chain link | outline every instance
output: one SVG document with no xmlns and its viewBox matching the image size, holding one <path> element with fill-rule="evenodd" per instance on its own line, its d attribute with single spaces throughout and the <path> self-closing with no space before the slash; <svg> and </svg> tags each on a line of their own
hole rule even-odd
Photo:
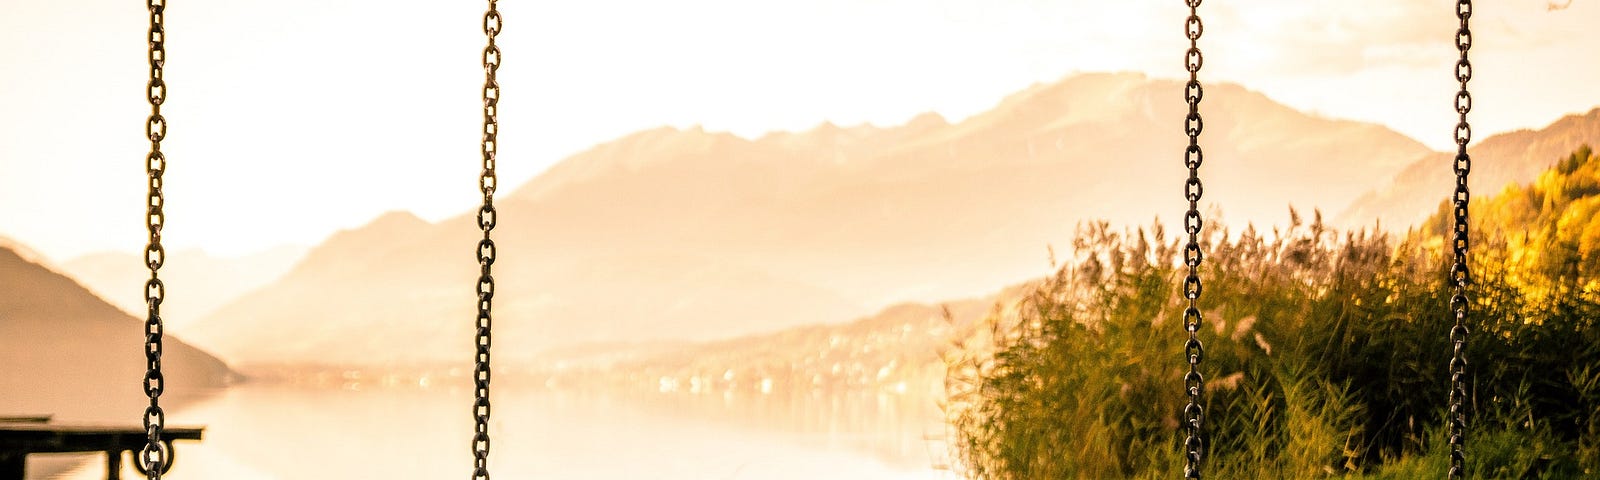
<svg viewBox="0 0 1600 480">
<path fill-rule="evenodd" d="M 165 385 L 161 362 L 163 347 L 164 325 L 160 315 L 160 308 L 165 296 L 165 286 L 157 274 L 165 259 L 165 250 L 161 242 L 161 231 L 165 222 L 164 209 L 163 178 L 167 161 L 161 150 L 161 143 L 167 132 L 167 121 L 160 111 L 167 94 L 163 71 L 166 58 L 164 20 L 165 0 L 148 0 L 149 22 L 148 41 L 149 80 L 147 84 L 147 99 L 151 108 L 145 128 L 146 137 L 150 142 L 150 150 L 146 158 L 147 184 L 146 222 L 148 241 L 145 251 L 145 260 L 150 276 L 145 285 L 145 295 L 148 315 L 145 325 L 145 352 L 147 367 L 143 382 L 144 391 L 149 400 L 142 421 L 146 434 L 146 445 L 138 452 L 136 460 L 148 479 L 159 480 L 170 463 L 170 454 L 161 444 L 166 418 L 159 401 Z"/>
<path fill-rule="evenodd" d="M 497 186 L 496 166 L 497 150 L 499 85 L 496 80 L 496 73 L 500 65 L 501 53 L 495 41 L 503 25 L 496 0 L 490 0 L 482 21 L 487 44 L 482 53 L 485 81 L 482 92 L 484 119 L 481 148 L 482 166 L 479 183 L 483 203 L 476 218 L 483 235 L 477 246 L 477 259 L 480 266 L 480 276 L 477 283 L 478 310 L 476 320 L 474 376 L 475 388 L 474 417 L 475 427 L 472 445 L 474 458 L 473 480 L 489 480 L 488 457 L 490 447 L 489 424 L 490 417 L 491 339 L 491 309 L 495 283 L 490 270 L 497 254 L 495 245 L 490 235 L 496 223 L 496 211 L 492 200 Z"/>
<path fill-rule="evenodd" d="M 1184 162 L 1189 175 L 1185 185 L 1185 195 L 1188 205 L 1184 223 L 1188 239 L 1184 249 L 1185 264 L 1188 269 L 1183 285 L 1183 292 L 1187 301 L 1183 324 L 1188 336 L 1185 346 L 1185 354 L 1189 368 L 1184 377 L 1184 388 L 1188 398 L 1182 413 L 1183 417 L 1185 461 L 1185 479 L 1200 479 L 1204 450 L 1204 444 L 1202 428 L 1204 412 L 1202 405 L 1204 393 L 1204 378 L 1198 369 L 1204 357 L 1204 348 L 1197 336 L 1203 320 L 1198 305 L 1202 289 L 1199 271 L 1203 256 L 1200 244 L 1200 234 L 1204 224 L 1199 211 L 1199 202 L 1203 194 L 1203 187 L 1198 173 L 1203 161 L 1203 153 L 1199 144 L 1199 137 L 1203 129 L 1203 121 L 1198 109 L 1204 91 L 1197 77 L 1203 63 L 1203 56 L 1197 43 L 1203 32 L 1203 24 L 1197 12 L 1202 0 L 1185 0 L 1191 12 L 1186 21 L 1186 35 L 1190 42 L 1185 58 L 1189 79 L 1185 86 L 1185 99 L 1188 106 L 1188 113 L 1185 119 L 1185 131 L 1189 139 Z"/>
<path fill-rule="evenodd" d="M 1454 139 L 1458 148 L 1453 167 L 1456 179 L 1453 201 L 1454 218 L 1453 261 L 1450 276 L 1453 292 L 1450 302 L 1454 321 L 1449 333 L 1452 346 L 1452 357 L 1448 366 L 1451 384 L 1450 388 L 1448 414 L 1450 455 L 1448 479 L 1459 480 L 1466 477 L 1464 447 L 1467 414 L 1465 403 L 1467 395 L 1465 346 L 1468 334 L 1467 322 L 1469 311 L 1469 302 L 1466 291 L 1470 278 L 1467 264 L 1469 220 L 1468 209 L 1470 198 L 1468 178 L 1471 168 L 1471 159 L 1466 148 L 1471 139 L 1471 129 L 1467 116 L 1473 102 L 1467 87 L 1473 70 L 1467 56 L 1473 39 L 1468 23 L 1472 13 L 1472 0 L 1458 0 L 1455 10 L 1460 23 L 1455 42 L 1460 55 L 1455 71 L 1460 87 L 1455 99 L 1455 108 L 1460 118 L 1455 128 Z"/>
</svg>

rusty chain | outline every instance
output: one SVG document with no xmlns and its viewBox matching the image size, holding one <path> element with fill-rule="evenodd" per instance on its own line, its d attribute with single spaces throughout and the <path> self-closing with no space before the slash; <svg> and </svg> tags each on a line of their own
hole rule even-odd
<svg viewBox="0 0 1600 480">
<path fill-rule="evenodd" d="M 1189 142 L 1185 150 L 1185 165 L 1189 171 L 1184 194 L 1189 206 L 1184 221 L 1188 239 L 1184 249 L 1184 260 L 1188 270 L 1183 283 L 1183 292 L 1187 302 L 1183 317 L 1183 325 L 1188 337 L 1184 348 L 1189 370 L 1184 376 L 1184 386 L 1187 402 L 1182 411 L 1184 435 L 1183 445 L 1185 452 L 1184 479 L 1200 479 L 1204 450 L 1203 424 L 1204 378 L 1199 368 L 1204 356 L 1204 348 L 1197 335 L 1203 320 L 1198 306 L 1202 288 L 1199 272 L 1203 257 L 1200 240 L 1203 223 L 1198 207 L 1204 190 L 1198 173 L 1203 161 L 1203 153 L 1199 144 L 1199 137 L 1203 129 L 1199 106 L 1204 91 L 1197 77 L 1204 60 L 1197 43 L 1203 32 L 1203 25 L 1197 12 L 1202 0 L 1185 0 L 1191 12 L 1186 21 L 1186 35 L 1190 42 L 1185 58 L 1189 79 L 1185 86 L 1185 95 L 1188 111 L 1185 121 L 1185 129 Z"/>
<path fill-rule="evenodd" d="M 487 10 L 482 19 L 483 30 L 487 38 L 487 44 L 481 53 L 485 77 L 482 92 L 484 120 L 481 145 L 482 163 L 479 185 L 483 197 L 477 220 L 483 235 L 477 246 L 477 258 L 480 268 L 480 274 L 477 284 L 478 309 L 476 321 L 474 372 L 475 394 L 473 413 L 475 424 L 472 446 L 474 458 L 473 480 L 486 480 L 490 478 L 488 467 L 490 404 L 491 359 L 490 355 L 492 323 L 491 310 L 495 284 L 491 271 L 496 255 L 495 245 L 490 235 L 496 223 L 496 211 L 492 201 L 497 184 L 496 172 L 499 86 L 496 80 L 496 73 L 500 65 L 501 53 L 495 41 L 503 25 L 496 0 L 489 0 Z"/>
<path fill-rule="evenodd" d="M 147 478 L 159 480 L 169 465 L 170 455 L 161 442 L 166 418 L 159 401 L 165 385 L 161 362 L 163 347 L 164 326 L 159 312 L 165 296 L 164 284 L 159 278 L 158 272 L 165 259 L 165 250 L 161 242 L 161 231 L 165 222 L 164 209 L 163 178 L 167 161 L 161 150 L 161 143 L 167 132 L 167 122 L 160 110 L 167 97 L 163 71 L 166 57 L 164 24 L 165 0 L 148 0 L 149 26 L 147 37 L 148 46 L 149 78 L 147 85 L 147 98 L 151 111 L 144 130 L 151 147 L 146 159 L 147 185 L 146 221 L 148 241 L 145 251 L 145 260 L 150 276 L 145 285 L 145 295 L 148 315 L 145 325 L 145 352 L 147 367 L 142 386 L 150 402 L 143 415 L 142 423 L 146 433 L 146 445 L 139 451 L 136 459 Z"/>
<path fill-rule="evenodd" d="M 1460 23 L 1454 40 L 1460 56 L 1454 72 L 1460 87 L 1454 102 L 1459 119 L 1453 136 L 1458 148 L 1453 167 L 1456 179 L 1453 201 L 1454 224 L 1453 259 L 1450 275 L 1453 291 L 1450 302 L 1454 322 L 1448 335 L 1452 346 L 1452 355 L 1448 368 L 1451 383 L 1447 416 L 1450 452 L 1448 478 L 1458 480 L 1465 478 L 1466 474 L 1464 447 L 1467 416 L 1465 402 L 1468 395 L 1465 351 L 1468 332 L 1467 323 L 1469 311 L 1467 288 L 1470 278 L 1467 264 L 1469 221 L 1468 212 L 1470 197 L 1468 178 L 1471 168 L 1471 159 L 1466 148 L 1471 139 L 1471 129 L 1467 116 L 1473 102 L 1467 86 L 1473 72 L 1467 55 L 1473 41 L 1469 23 L 1472 12 L 1472 0 L 1457 0 L 1456 13 Z"/>
</svg>

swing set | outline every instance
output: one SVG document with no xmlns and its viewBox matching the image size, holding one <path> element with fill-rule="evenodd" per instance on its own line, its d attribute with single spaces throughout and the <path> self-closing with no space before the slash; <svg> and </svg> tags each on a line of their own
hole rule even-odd
<svg viewBox="0 0 1600 480">
<path fill-rule="evenodd" d="M 149 14 L 147 99 L 151 109 L 144 128 L 151 147 L 147 156 L 147 241 L 144 256 L 150 275 L 144 286 L 148 313 L 144 326 L 146 367 L 142 388 L 149 401 L 141 417 L 142 434 L 102 434 L 97 439 L 116 438 L 116 442 L 79 451 L 108 451 L 111 478 L 117 478 L 121 449 L 136 449 L 134 467 L 149 479 L 158 480 L 173 466 L 172 440 L 199 440 L 200 429 L 167 429 L 167 417 L 160 403 L 165 384 L 162 369 L 164 325 L 159 311 L 167 293 L 158 273 L 166 258 L 161 233 L 164 223 L 163 175 L 168 164 L 161 147 L 167 133 L 167 121 L 161 112 L 168 93 L 163 70 L 166 62 L 164 17 L 166 0 L 147 0 Z M 1204 320 L 1199 306 L 1202 292 L 1200 235 L 1204 224 L 1199 210 L 1203 187 L 1199 171 L 1204 159 L 1200 141 L 1204 123 L 1199 108 L 1204 92 L 1198 76 L 1204 61 L 1198 42 L 1204 32 L 1199 10 L 1202 0 L 1184 0 L 1190 11 L 1185 23 L 1187 37 L 1185 98 L 1188 108 L 1184 121 L 1188 144 L 1183 154 L 1187 175 L 1184 196 L 1188 203 L 1183 225 L 1188 238 L 1183 250 L 1187 272 L 1181 283 L 1186 302 L 1182 323 L 1187 336 L 1183 354 L 1189 369 L 1182 380 L 1187 401 L 1181 412 L 1185 479 L 1201 480 L 1208 442 L 1204 430 L 1205 376 L 1201 373 L 1205 349 L 1197 335 Z M 482 236 L 475 246 L 480 273 L 476 282 L 477 306 L 473 344 L 474 399 L 471 408 L 475 428 L 470 442 L 473 455 L 472 480 L 489 480 L 492 305 L 496 286 L 492 271 L 497 251 L 491 233 L 497 224 L 495 206 L 499 87 L 496 78 L 502 55 L 495 41 L 503 26 L 496 0 L 488 0 L 481 26 L 487 41 L 480 55 L 485 78 L 482 88 L 481 170 L 478 187 L 483 199 L 476 217 Z M 1448 367 L 1450 385 L 1447 408 L 1449 459 L 1448 479 L 1465 479 L 1466 371 L 1465 345 L 1468 337 L 1469 302 L 1466 296 L 1467 281 L 1469 176 L 1472 161 L 1466 150 L 1472 132 L 1467 117 L 1473 102 L 1467 86 L 1473 71 L 1467 56 L 1473 40 L 1469 22 L 1472 12 L 1472 0 L 1457 0 L 1455 13 L 1460 23 L 1454 39 L 1459 55 L 1454 74 L 1460 86 L 1453 105 L 1460 118 L 1453 133 L 1457 149 L 1453 167 L 1456 183 L 1451 199 L 1453 210 L 1453 262 L 1448 279 L 1453 292 L 1447 308 L 1455 321 L 1447 334 L 1453 351 Z M 48 418 L 7 420 L 3 429 L 61 436 L 72 433 L 58 427 L 50 428 Z M 14 475 L 21 476 L 21 459 L 17 457 Z"/>
</svg>

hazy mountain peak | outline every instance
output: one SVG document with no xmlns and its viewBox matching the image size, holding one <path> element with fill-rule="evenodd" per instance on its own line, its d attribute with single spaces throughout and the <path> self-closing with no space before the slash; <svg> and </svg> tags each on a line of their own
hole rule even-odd
<svg viewBox="0 0 1600 480">
<path fill-rule="evenodd" d="M 835 135 L 843 131 L 843 129 L 829 120 L 824 120 L 807 132 L 808 134 L 815 135 Z"/>
<path fill-rule="evenodd" d="M 318 256 L 334 250 L 346 254 L 356 251 L 373 250 L 374 246 L 394 243 L 396 239 L 415 234 L 428 228 L 432 224 L 408 211 L 396 210 L 383 213 L 360 227 L 341 230 L 333 234 L 321 245 L 312 250 L 307 257 Z"/>
<path fill-rule="evenodd" d="M 0 392 L 27 392 L 21 395 L 0 395 L 0 412 L 51 413 L 63 421 L 105 421 L 132 411 L 144 398 L 134 381 L 144 370 L 141 321 L 104 302 L 70 278 L 30 260 L 8 246 L 0 249 L 0 311 L 0 365 Z M 220 361 L 169 334 L 163 358 L 167 392 L 175 399 L 221 385 L 230 372 Z"/>
<path fill-rule="evenodd" d="M 12 315 L 42 315 L 53 313 L 58 315 L 79 316 L 93 318 L 113 316 L 113 312 L 120 313 L 114 308 L 104 303 L 72 279 L 58 273 L 30 258 L 23 250 L 0 245 L 0 291 L 8 292 L 0 302 L 0 313 Z M 75 302 L 56 304 L 59 297 L 70 297 L 80 300 Z"/>
<path fill-rule="evenodd" d="M 905 125 L 906 128 L 915 129 L 924 129 L 932 127 L 941 127 L 950 125 L 947 119 L 939 113 L 930 111 L 919 114 L 908 121 Z"/>
<path fill-rule="evenodd" d="M 495 271 L 504 282 L 496 307 L 508 342 L 527 352 L 576 342 L 711 338 L 849 318 L 890 303 L 974 295 L 1048 271 L 1047 246 L 1069 246 L 1079 223 L 1102 220 L 1121 225 L 1176 218 L 1182 212 L 1183 84 L 1136 74 L 1083 74 L 1013 95 L 990 111 L 950 124 L 936 114 L 922 114 L 896 127 L 820 125 L 797 132 L 778 132 L 753 140 L 699 129 L 659 128 L 638 132 L 573 155 L 518 190 L 501 208 L 505 229 L 495 236 L 503 256 Z M 238 359 L 285 361 L 299 355 L 265 348 L 291 343 L 308 355 L 384 330 L 386 340 L 371 342 L 373 355 L 397 337 L 413 352 L 420 342 L 445 359 L 469 333 L 465 323 L 440 321 L 461 312 L 463 292 L 477 273 L 464 246 L 471 246 L 471 212 L 419 232 L 343 232 L 322 246 L 296 272 L 218 313 L 235 326 L 212 335 Z M 1234 224 L 1281 222 L 1287 206 L 1339 208 L 1394 170 L 1391 166 L 1427 152 L 1421 144 L 1383 127 L 1321 118 L 1292 110 L 1235 84 L 1207 85 L 1206 202 L 1220 205 Z M 320 333 L 265 341 L 289 323 Z M 348 321 L 338 326 L 319 321 L 326 314 Z"/>
<path fill-rule="evenodd" d="M 782 130 L 770 131 L 756 139 L 754 143 L 779 146 L 786 149 L 802 152 L 816 149 L 820 147 L 831 147 L 848 144 L 864 138 L 870 137 L 884 130 L 879 127 L 865 122 L 857 126 L 843 127 L 830 120 L 825 120 L 810 128 L 802 131 L 788 131 Z"/>
<path fill-rule="evenodd" d="M 749 143 L 744 139 L 727 131 L 711 131 L 698 124 L 686 129 L 666 127 L 649 130 L 639 135 L 631 135 L 617 141 L 617 145 L 648 151 L 675 150 L 696 153 L 704 153 L 712 151 L 721 146 L 732 144 Z M 622 166 L 635 170 L 650 165 L 651 157 L 643 155 L 633 155 L 626 158 L 631 161 L 623 162 Z"/>
<path fill-rule="evenodd" d="M 170 252 L 161 275 L 173 295 L 164 306 L 164 316 L 175 331 L 182 330 L 195 320 L 248 291 L 269 283 L 288 271 L 306 252 L 305 246 L 284 245 L 244 255 L 218 256 L 199 248 L 187 248 Z M 84 255 L 64 262 L 59 270 L 67 273 L 111 303 L 134 315 L 142 315 L 145 308 L 143 292 L 139 289 L 149 274 L 138 253 L 123 251 L 109 251 Z"/>
<path fill-rule="evenodd" d="M 654 169 L 668 169 L 682 175 L 729 171 L 741 164 L 780 164 L 772 174 L 805 177 L 821 167 L 847 165 L 858 168 L 882 155 L 915 146 L 961 141 L 959 137 L 994 135 L 982 131 L 1004 130 L 1003 136 L 1048 131 L 1072 125 L 1103 123 L 1128 118 L 1153 119 L 1164 114 L 1168 104 L 1181 104 L 1181 84 L 1172 80 L 1156 80 L 1137 72 L 1075 74 L 1050 83 L 1040 83 L 1003 99 L 995 108 L 954 125 L 936 112 L 921 113 L 900 125 L 883 127 L 867 124 L 847 128 L 827 119 L 804 131 L 772 131 L 752 141 L 726 132 L 708 131 L 698 125 L 687 129 L 660 127 L 629 134 L 570 157 L 519 188 L 513 196 L 523 201 L 549 196 L 552 192 L 618 173 L 638 173 Z M 1297 114 L 1261 95 L 1233 84 L 1207 85 L 1218 95 L 1229 95 L 1247 107 L 1233 106 L 1229 110 L 1257 111 L 1261 104 L 1275 109 L 1271 114 Z"/>
<path fill-rule="evenodd" d="M 990 113 L 1003 113 L 1017 109 L 1065 111 L 1073 111 L 1085 107 L 1082 102 L 1096 100 L 1096 111 L 1104 113 L 1104 108 L 1127 103 L 1126 92 L 1150 83 L 1152 79 L 1141 73 L 1082 73 L 1070 75 L 1053 82 L 1036 83 L 1025 89 L 1004 98 Z"/>
<path fill-rule="evenodd" d="M 31 249 L 25 245 L 8 237 L 0 236 L 0 249 L 9 250 L 13 254 L 26 261 L 43 265 L 47 265 L 49 260 L 42 254 Z"/>
<path fill-rule="evenodd" d="M 1594 108 L 1583 114 L 1567 115 L 1538 130 L 1525 129 L 1489 136 L 1469 148 L 1473 163 L 1470 187 L 1476 192 L 1498 192 L 1507 186 L 1532 182 L 1558 159 L 1584 145 L 1600 145 L 1600 108 Z M 1454 185 L 1454 174 L 1450 166 L 1455 153 L 1434 152 L 1420 155 L 1383 186 L 1370 190 L 1355 200 L 1337 219 L 1342 226 L 1371 226 L 1376 223 L 1391 231 L 1403 231 L 1426 219 L 1448 196 Z"/>
<path fill-rule="evenodd" d="M 363 230 L 376 230 L 386 232 L 423 227 L 429 225 L 430 223 L 408 211 L 402 210 L 391 210 L 380 215 L 364 226 L 358 229 Z"/>
<path fill-rule="evenodd" d="M 286 277 L 291 277 L 298 273 L 353 273 L 347 269 L 352 265 L 380 258 L 396 246 L 403 244 L 404 240 L 427 231 L 433 224 L 407 211 L 396 210 L 385 212 L 362 226 L 338 231 L 322 243 L 308 252 Z"/>
</svg>

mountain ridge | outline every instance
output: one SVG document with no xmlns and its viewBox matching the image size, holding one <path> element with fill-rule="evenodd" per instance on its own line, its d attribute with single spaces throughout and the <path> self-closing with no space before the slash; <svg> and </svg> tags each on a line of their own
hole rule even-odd
<svg viewBox="0 0 1600 480">
<path fill-rule="evenodd" d="M 163 306 L 164 318 L 174 330 L 180 330 L 234 298 L 277 279 L 304 255 L 305 247 L 285 245 L 246 255 L 225 257 L 214 255 L 200 249 L 169 250 L 161 275 L 168 288 L 178 293 Z M 51 269 L 68 275 L 103 299 L 133 316 L 142 316 L 145 309 L 143 295 L 139 288 L 150 275 L 139 253 L 108 251 L 87 254 L 69 260 Z"/>
<path fill-rule="evenodd" d="M 1469 187 L 1477 192 L 1497 193 L 1508 186 L 1516 186 L 1533 181 L 1558 159 L 1585 144 L 1600 145 L 1600 106 L 1585 113 L 1566 115 L 1539 129 L 1523 129 L 1492 135 L 1469 147 L 1469 153 L 1474 159 Z M 1403 231 L 1426 219 L 1450 194 L 1454 187 L 1453 152 L 1433 152 L 1415 160 L 1381 186 L 1363 194 L 1336 217 L 1336 223 L 1349 227 L 1368 227 L 1376 224 L 1387 230 Z"/>
<path fill-rule="evenodd" d="M 0 290 L 7 293 L 0 296 L 0 363 L 8 366 L 0 371 L 0 392 L 28 392 L 24 395 L 0 395 L 0 412 L 54 415 L 56 420 L 71 422 L 106 422 L 133 419 L 148 401 L 139 385 L 146 366 L 143 351 L 143 322 L 101 299 L 74 280 L 9 248 L 0 247 Z M 226 385 L 234 375 L 221 360 L 169 334 L 164 343 L 163 363 L 168 400 L 179 402 L 205 395 L 207 391 Z"/>
<path fill-rule="evenodd" d="M 1141 225 L 1156 217 L 1177 218 L 1182 210 L 1182 84 L 1135 74 L 1079 75 L 1002 101 L 995 109 L 952 124 L 929 114 L 892 127 L 822 125 L 800 133 L 770 133 L 754 139 L 700 129 L 659 128 L 626 135 L 568 158 L 497 200 L 499 209 L 496 314 L 497 343 L 519 345 L 508 357 L 564 345 L 601 341 L 706 340 L 854 318 L 890 304 L 978 295 L 1046 273 L 1048 247 L 1069 245 L 1078 223 L 1095 219 Z M 294 273 L 219 310 L 196 339 L 247 362 L 292 360 L 256 346 L 294 344 L 295 355 L 315 353 L 377 363 L 458 358 L 469 333 L 476 266 L 469 252 L 478 235 L 470 212 L 432 224 L 408 223 L 382 234 L 351 233 L 384 246 L 347 244 L 296 268 Z M 1298 114 L 1249 89 L 1224 84 L 1208 87 L 1207 156 L 1218 160 L 1207 165 L 1207 201 L 1221 205 L 1232 219 L 1278 221 L 1289 204 L 1336 208 L 1366 188 L 1368 180 L 1428 151 L 1421 144 L 1385 128 Z M 1102 118 L 1089 115 L 1101 104 L 1122 105 Z M 624 338 L 595 338 L 593 332 L 611 332 Z"/>
</svg>

